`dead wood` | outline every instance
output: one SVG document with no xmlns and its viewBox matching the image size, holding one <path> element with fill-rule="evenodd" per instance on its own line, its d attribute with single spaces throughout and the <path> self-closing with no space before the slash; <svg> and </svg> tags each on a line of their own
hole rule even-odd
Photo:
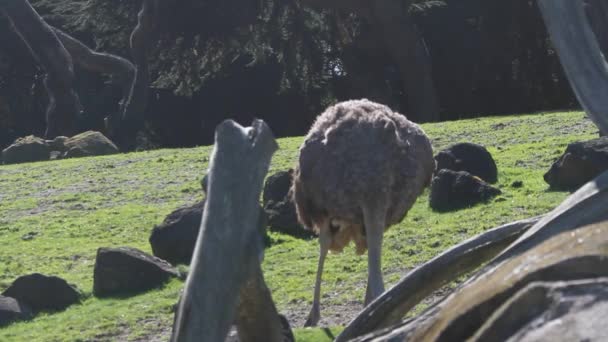
<svg viewBox="0 0 608 342">
<path fill-rule="evenodd" d="M 190 271 L 174 324 L 172 341 L 222 341 L 226 336 L 235 316 L 240 290 L 243 284 L 251 275 L 250 262 L 259 262 L 263 251 L 262 237 L 259 233 L 260 212 L 258 203 L 263 181 L 268 169 L 271 157 L 277 146 L 270 130 L 262 120 L 253 121 L 252 127 L 244 128 L 229 120 L 220 124 L 216 129 L 215 144 L 212 155 L 209 173 L 209 186 L 203 218 L 192 261 Z"/>
<path fill-rule="evenodd" d="M 540 216 L 528 219 L 512 222 L 487 231 L 453 247 L 413 270 L 405 276 L 394 286 L 365 308 L 345 329 L 338 337 L 336 341 L 347 341 L 351 339 L 397 323 L 416 305 L 433 292 L 456 278 L 473 270 L 499 253 L 541 218 Z"/>
<path fill-rule="evenodd" d="M 435 341 L 452 339 L 461 340 L 471 336 L 496 309 L 511 295 L 531 281 L 544 280 L 579 279 L 601 275 L 606 268 L 606 250 L 608 234 L 608 225 L 592 226 L 594 224 L 608 220 L 608 211 L 604 209 L 608 200 L 608 172 L 605 172 L 578 190 L 538 222 L 500 254 L 443 300 L 427 310 L 414 319 L 394 327 L 379 340 L 397 336 L 406 339 Z M 360 340 L 369 340 L 369 336 Z"/>
</svg>

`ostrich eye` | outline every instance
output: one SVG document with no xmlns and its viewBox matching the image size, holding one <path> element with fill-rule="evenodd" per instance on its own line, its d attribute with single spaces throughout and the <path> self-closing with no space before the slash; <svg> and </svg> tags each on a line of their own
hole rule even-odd
<svg viewBox="0 0 608 342">
<path fill-rule="evenodd" d="M 340 227 L 334 220 L 330 220 L 330 226 L 329 224 L 330 230 L 330 231 L 332 234 L 336 234 L 340 229 Z"/>
</svg>

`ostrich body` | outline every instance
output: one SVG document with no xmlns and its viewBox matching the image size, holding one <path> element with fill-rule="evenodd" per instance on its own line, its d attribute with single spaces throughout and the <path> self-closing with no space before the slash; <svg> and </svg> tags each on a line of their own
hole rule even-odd
<svg viewBox="0 0 608 342">
<path fill-rule="evenodd" d="M 292 194 L 300 223 L 319 234 L 320 252 L 312 309 L 305 326 L 317 325 L 320 315 L 320 285 L 325 257 L 328 250 L 340 251 L 353 239 L 358 255 L 368 250 L 368 279 L 365 300 L 366 305 L 382 293 L 384 288 L 381 270 L 381 250 L 383 234 L 388 227 L 401 221 L 430 180 L 435 166 L 430 142 L 421 128 L 401 115 L 392 111 L 386 106 L 363 99 L 342 102 L 328 108 L 317 118 L 300 149 L 299 162 L 295 169 Z"/>
</svg>

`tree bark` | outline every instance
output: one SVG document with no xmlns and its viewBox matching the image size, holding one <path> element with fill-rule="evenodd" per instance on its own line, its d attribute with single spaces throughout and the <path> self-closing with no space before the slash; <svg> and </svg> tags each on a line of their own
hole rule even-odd
<svg viewBox="0 0 608 342">
<path fill-rule="evenodd" d="M 587 16 L 590 24 L 597 38 L 600 49 L 604 55 L 605 59 L 607 58 L 608 54 L 608 3 L 604 0 L 586 0 L 586 5 L 585 7 Z"/>
<path fill-rule="evenodd" d="M 456 278 L 473 270 L 499 253 L 521 235 L 534 224 L 539 221 L 540 217 L 532 218 L 509 223 L 485 232 L 449 249 L 426 263 L 411 271 L 394 286 L 369 305 L 352 320 L 335 341 L 346 341 L 398 323 L 412 308 L 434 291 Z"/>
<path fill-rule="evenodd" d="M 131 35 L 130 40 L 131 54 L 136 67 L 135 72 L 135 76 L 130 87 L 129 95 L 125 103 L 121 112 L 108 116 L 105 121 L 107 130 L 123 149 L 129 150 L 134 148 L 136 133 L 144 127 L 145 112 L 148 101 L 148 97 L 150 82 L 148 63 L 147 56 L 152 44 L 156 39 L 158 35 L 158 28 L 162 10 L 168 8 L 167 1 L 151 0 L 144 0 L 141 8 L 138 14 L 138 23 Z"/>
<path fill-rule="evenodd" d="M 438 121 L 440 108 L 438 98 L 433 83 L 430 57 L 423 41 L 419 34 L 415 25 L 408 12 L 410 1 L 398 0 L 358 0 L 354 1 L 342 0 L 323 1 L 319 0 L 303 0 L 308 6 L 319 8 L 326 8 L 355 13 L 367 19 L 373 27 L 374 32 L 379 32 L 383 43 L 389 55 L 399 68 L 409 108 L 407 115 L 409 119 L 418 122 Z"/>
<path fill-rule="evenodd" d="M 46 114 L 47 125 L 45 135 L 48 140 L 59 135 L 69 136 L 75 134 L 75 120 L 78 114 L 83 110 L 77 94 L 73 89 L 74 71 L 71 57 L 52 29 L 37 13 L 26 0 L 3 0 L 0 4 L 0 9 L 10 20 L 15 30 L 27 45 L 46 73 L 44 82 L 49 98 Z"/>
<path fill-rule="evenodd" d="M 372 22 L 382 34 L 382 38 L 390 55 L 400 70 L 404 89 L 407 95 L 407 101 L 410 110 L 407 114 L 408 118 L 417 122 L 439 121 L 439 103 L 433 83 L 431 62 L 425 45 L 408 11 L 409 1 L 397 0 L 383 0 L 381 1 L 371 1 Z"/>
<path fill-rule="evenodd" d="M 239 294 L 239 299 L 237 307 L 236 320 L 237 330 L 240 342 L 255 342 L 259 341 L 278 342 L 283 342 L 282 326 L 278 312 L 272 299 L 271 294 L 264 280 L 262 271 L 259 263 L 255 258 L 250 268 L 250 277 L 241 287 Z"/>
<path fill-rule="evenodd" d="M 188 277 L 178 311 L 173 329 L 172 341 L 223 341 L 234 319 L 240 291 L 245 281 L 251 277 L 256 281 L 255 274 L 248 265 L 253 262 L 258 262 L 263 252 L 263 243 L 258 228 L 260 220 L 259 199 L 264 178 L 268 170 L 271 156 L 278 147 L 270 131 L 263 121 L 255 120 L 251 128 L 244 128 L 229 120 L 216 127 L 216 139 L 208 177 L 208 190 L 204 213 Z"/>
</svg>

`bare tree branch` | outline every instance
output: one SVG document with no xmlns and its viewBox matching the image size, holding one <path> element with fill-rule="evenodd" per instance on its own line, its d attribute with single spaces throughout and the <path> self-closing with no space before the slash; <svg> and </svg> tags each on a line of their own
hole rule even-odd
<svg viewBox="0 0 608 342">
<path fill-rule="evenodd" d="M 56 28 L 53 29 L 55 33 L 71 56 L 74 63 L 87 70 L 103 73 L 110 74 L 113 82 L 117 83 L 123 89 L 123 95 L 119 111 L 122 111 L 125 104 L 130 94 L 135 74 L 135 66 L 129 61 L 119 56 L 106 53 L 97 52 L 91 49 L 75 38 Z"/>
<path fill-rule="evenodd" d="M 59 135 L 71 135 L 75 133 L 75 118 L 83 110 L 77 94 L 73 89 L 74 71 L 71 57 L 52 29 L 38 14 L 31 6 L 27 0 L 3 0 L 0 4 L 0 11 L 8 17 L 15 30 L 27 45 L 46 73 L 44 83 L 48 93 L 49 101 L 46 113 L 47 126 L 45 134 L 45 138 L 52 138 Z"/>
</svg>

